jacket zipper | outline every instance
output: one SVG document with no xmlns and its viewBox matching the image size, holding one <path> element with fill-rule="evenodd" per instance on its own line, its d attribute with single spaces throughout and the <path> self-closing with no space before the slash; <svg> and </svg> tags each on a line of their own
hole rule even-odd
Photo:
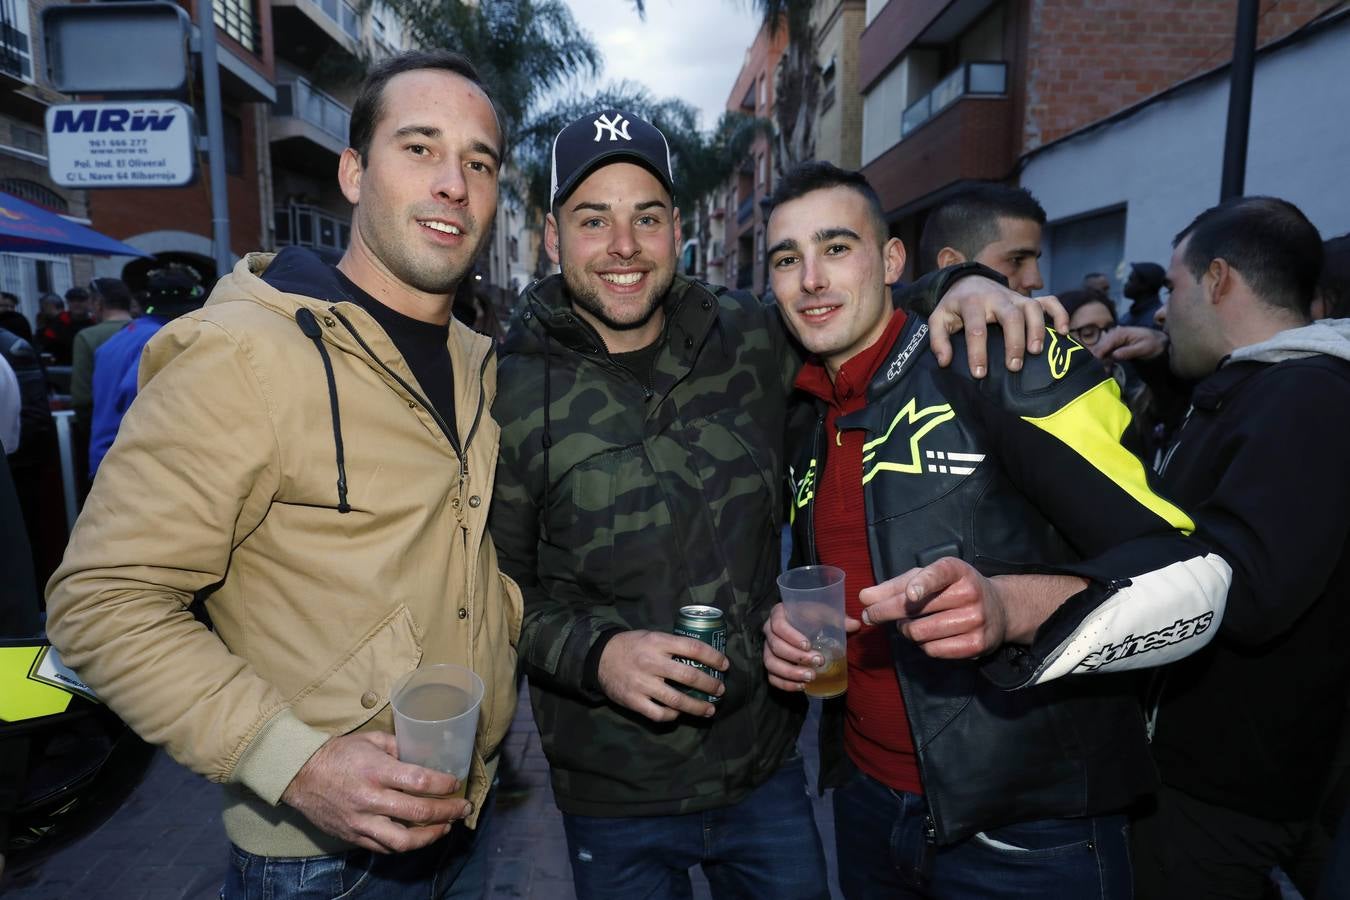
<svg viewBox="0 0 1350 900">
<path fill-rule="evenodd" d="M 816 478 L 817 486 L 823 476 L 825 457 L 828 442 L 825 438 L 824 416 L 818 416 L 815 440 L 815 446 L 818 470 Z M 814 508 L 817 502 L 814 498 L 807 504 L 806 521 L 810 563 L 819 564 L 814 535 Z M 928 844 L 936 845 L 936 830 L 934 806 L 930 793 L 925 787 L 924 800 L 928 810 L 925 816 L 925 839 Z M 911 694 L 909 682 L 898 659 L 892 659 L 900 687 L 902 698 Z M 927 785 L 923 755 L 916 743 L 915 760 L 921 784 Z M 906 715 L 912 736 L 915 730 L 912 707 L 905 703 Z M 874 569 L 873 576 L 875 581 L 877 574 Z M 864 489 L 864 502 L 866 498 L 866 489 Z"/>
<path fill-rule="evenodd" d="M 461 466 L 461 483 L 469 476 L 466 453 L 459 446 L 454 432 L 431 404 L 406 381 L 382 361 L 373 351 L 350 322 L 334 307 L 330 307 L 330 311 L 334 314 L 368 355 L 372 359 L 428 412 L 441 429 L 450 443 Z M 478 415 L 481 415 L 482 399 L 480 378 L 480 399 Z M 475 428 L 478 421 L 475 417 Z"/>
<path fill-rule="evenodd" d="M 812 493 L 819 484 L 823 476 L 825 460 L 825 449 L 828 443 L 824 440 L 825 430 L 825 419 L 824 415 L 818 415 L 814 439 L 814 452 L 817 462 L 817 471 L 814 477 Z M 814 510 L 816 503 L 814 497 L 807 502 L 806 513 L 806 530 L 809 559 L 814 565 L 819 563 L 814 527 Z"/>
<path fill-rule="evenodd" d="M 485 391 L 483 377 L 489 364 L 495 355 L 495 350 L 490 348 L 480 364 L 479 377 L 479 400 L 475 415 L 465 442 L 465 452 L 471 443 L 481 421 L 481 415 L 485 405 Z"/>
</svg>

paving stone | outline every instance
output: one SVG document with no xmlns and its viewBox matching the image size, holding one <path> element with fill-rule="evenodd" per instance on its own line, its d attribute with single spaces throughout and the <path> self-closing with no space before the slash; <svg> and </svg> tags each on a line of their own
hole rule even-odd
<svg viewBox="0 0 1350 900">
<path fill-rule="evenodd" d="M 68 900 L 85 897 L 106 900 L 214 900 L 228 864 L 227 845 L 220 819 L 220 788 L 184 769 L 161 752 L 155 757 L 142 784 L 101 828 L 61 851 L 34 872 L 0 886 L 6 900 Z M 535 900 L 575 900 L 561 816 L 554 803 L 547 766 L 531 716 L 527 692 L 522 692 L 521 705 L 505 750 L 530 789 L 525 798 L 498 806 L 488 835 L 488 896 L 492 898 L 531 898 Z M 831 867 L 834 855 L 829 802 L 813 797 L 813 803 Z M 802 732 L 808 772 L 815 776 L 815 713 Z M 696 869 L 693 874 L 696 898 L 708 898 L 707 882 Z M 839 896 L 833 877 L 830 884 L 835 897 Z"/>
</svg>

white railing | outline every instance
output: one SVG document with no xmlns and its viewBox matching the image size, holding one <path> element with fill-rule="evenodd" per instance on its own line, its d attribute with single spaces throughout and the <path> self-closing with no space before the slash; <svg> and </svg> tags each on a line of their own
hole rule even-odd
<svg viewBox="0 0 1350 900">
<path fill-rule="evenodd" d="M 359 10 L 345 0 L 317 0 L 318 5 L 327 16 L 339 25 L 346 34 L 356 40 L 360 40 L 361 32 L 360 28 L 361 18 Z"/>
<path fill-rule="evenodd" d="M 351 114 L 347 107 L 323 92 L 313 87 L 307 80 L 298 77 L 292 81 L 277 84 L 276 114 L 282 116 L 293 116 L 309 123 L 345 143 L 348 138 Z"/>
<path fill-rule="evenodd" d="M 1007 65 L 1002 62 L 973 62 L 964 64 L 947 75 L 927 94 L 904 110 L 901 122 L 901 139 L 905 137 L 958 100 L 967 96 L 1000 96 L 1006 94 Z"/>
</svg>

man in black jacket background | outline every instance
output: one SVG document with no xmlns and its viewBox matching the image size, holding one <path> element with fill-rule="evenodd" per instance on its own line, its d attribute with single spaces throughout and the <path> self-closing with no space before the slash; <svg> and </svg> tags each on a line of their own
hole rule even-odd
<svg viewBox="0 0 1350 900">
<path fill-rule="evenodd" d="M 1350 665 L 1343 643 L 1350 620 L 1350 473 L 1343 464 L 1350 451 L 1350 324 L 1340 320 L 1310 324 L 1309 310 L 1323 257 L 1319 233 L 1295 206 L 1275 198 L 1251 197 L 1226 202 L 1203 213 L 1176 237 L 1168 275 L 1169 300 L 1165 311 L 1172 372 L 1196 384 L 1189 413 L 1160 466 L 1165 490 L 1197 520 L 1197 534 L 1233 565 L 1233 579 L 1219 633 L 1208 648 L 1160 672 L 1152 747 L 1164 782 L 1154 809 L 1136 821 L 1133 850 L 1138 895 L 1147 898 L 1262 897 L 1272 865 L 1286 864 L 1319 804 L 1344 712 Z"/>
</svg>

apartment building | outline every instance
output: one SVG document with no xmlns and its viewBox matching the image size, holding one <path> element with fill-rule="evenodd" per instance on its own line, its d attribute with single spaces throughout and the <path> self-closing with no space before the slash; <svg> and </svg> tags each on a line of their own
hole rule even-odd
<svg viewBox="0 0 1350 900">
<path fill-rule="evenodd" d="M 863 105 L 859 85 L 859 66 L 858 45 L 865 23 L 865 0 L 823 0 L 812 5 L 811 26 L 820 81 L 815 127 L 815 158 L 852 170 L 860 167 L 863 118 Z"/>
<path fill-rule="evenodd" d="M 773 149 L 767 137 L 759 136 L 732 176 L 724 197 L 720 227 L 722 232 L 720 254 L 710 253 L 709 278 L 729 286 L 761 292 L 765 284 L 764 204 L 773 188 Z M 726 109 L 765 119 L 773 118 L 776 71 L 787 45 L 787 27 L 772 29 L 766 25 L 761 27 L 745 56 L 745 60 L 729 95 Z"/>
<path fill-rule="evenodd" d="M 86 192 L 57 186 L 48 176 L 44 116 L 48 106 L 66 99 L 51 88 L 44 76 L 45 66 L 39 34 L 40 11 L 54 1 L 0 0 L 0 190 L 89 226 Z M 74 284 L 85 283 L 94 271 L 92 258 L 60 255 L 0 253 L 0 288 L 18 295 L 22 310 L 32 321 L 37 311 L 37 296 L 48 291 L 62 293 Z"/>
<path fill-rule="evenodd" d="M 1218 74 L 1231 58 L 1238 4 L 1208 0 L 880 0 L 867 0 L 858 58 L 863 108 L 862 166 L 880 194 L 893 232 L 914 249 L 928 212 L 965 179 L 1023 180 L 1027 166 L 1046 150 L 1195 79 Z M 1338 5 L 1334 0 L 1261 0 L 1259 43 L 1265 46 L 1289 37 Z M 1077 250 L 1075 266 L 1113 271 L 1124 258 L 1124 241 L 1111 236 L 1125 227 L 1122 221 L 1098 225 L 1105 236 L 1088 241 L 1091 250 Z M 1198 167 L 1177 176 L 1204 179 L 1212 169 L 1215 190 L 1196 211 L 1216 201 L 1223 140 L 1221 122 L 1213 155 L 1187 161 Z M 1127 196 L 1115 170 L 1104 167 L 1094 173 L 1111 197 L 1109 208 L 1120 217 L 1142 197 Z M 1070 203 L 1051 211 L 1050 233 L 1098 210 L 1070 210 Z M 1143 165 L 1162 166 L 1167 158 L 1163 146 L 1135 148 Z M 1049 288 L 1066 287 L 1082 275 L 1063 268 Z M 1035 194 L 1056 178 L 1043 161 Z M 1103 129 L 1096 140 L 1111 142 L 1116 129 Z M 1064 228 L 1065 242 L 1076 229 Z"/>
<path fill-rule="evenodd" d="M 337 259 L 350 240 L 351 208 L 337 186 L 337 163 L 346 145 L 360 64 L 410 48 L 405 30 L 391 9 L 377 0 L 212 0 L 221 90 L 231 256 L 294 245 L 323 251 Z M 198 157 L 198 180 L 182 188 L 70 190 L 55 185 L 48 178 L 43 117 L 48 105 L 72 101 L 46 84 L 39 35 L 41 10 L 56 0 L 0 0 L 0 171 L 0 189 L 72 218 L 153 255 L 146 259 L 0 254 L 0 286 L 20 295 L 30 316 L 36 312 L 36 296 L 47 289 L 61 292 L 94 276 L 123 277 L 135 287 L 153 265 L 176 261 L 192 265 L 209 281 L 218 276 L 213 255 L 209 166 L 204 154 Z M 515 245 L 525 230 L 523 209 L 504 197 L 493 243 L 480 260 L 478 278 L 502 295 L 527 279 L 529 254 Z M 195 107 L 199 129 L 206 128 L 199 69 L 184 100 Z M 182 0 L 182 6 L 195 23 L 198 0 Z"/>
<path fill-rule="evenodd" d="M 270 203 L 267 192 L 269 166 L 267 136 L 270 105 L 276 100 L 276 62 L 273 52 L 273 20 L 270 0 L 215 0 L 216 48 L 222 103 L 222 132 L 230 226 L 229 247 L 234 256 L 265 245 L 270 229 Z M 89 213 L 94 228 L 151 254 L 154 258 L 129 261 L 123 258 L 96 259 L 94 267 L 98 276 L 122 277 L 135 287 L 150 267 L 167 262 L 185 263 L 199 271 L 208 282 L 218 276 L 212 250 L 212 224 L 209 164 L 205 154 L 199 154 L 197 181 L 181 188 L 96 189 L 87 191 Z M 205 130 L 206 114 L 198 86 L 183 99 L 195 109 L 199 129 Z M 201 85 L 200 57 L 193 56 L 192 85 Z M 181 4 L 193 21 L 197 21 L 197 0 L 186 0 Z"/>
</svg>

